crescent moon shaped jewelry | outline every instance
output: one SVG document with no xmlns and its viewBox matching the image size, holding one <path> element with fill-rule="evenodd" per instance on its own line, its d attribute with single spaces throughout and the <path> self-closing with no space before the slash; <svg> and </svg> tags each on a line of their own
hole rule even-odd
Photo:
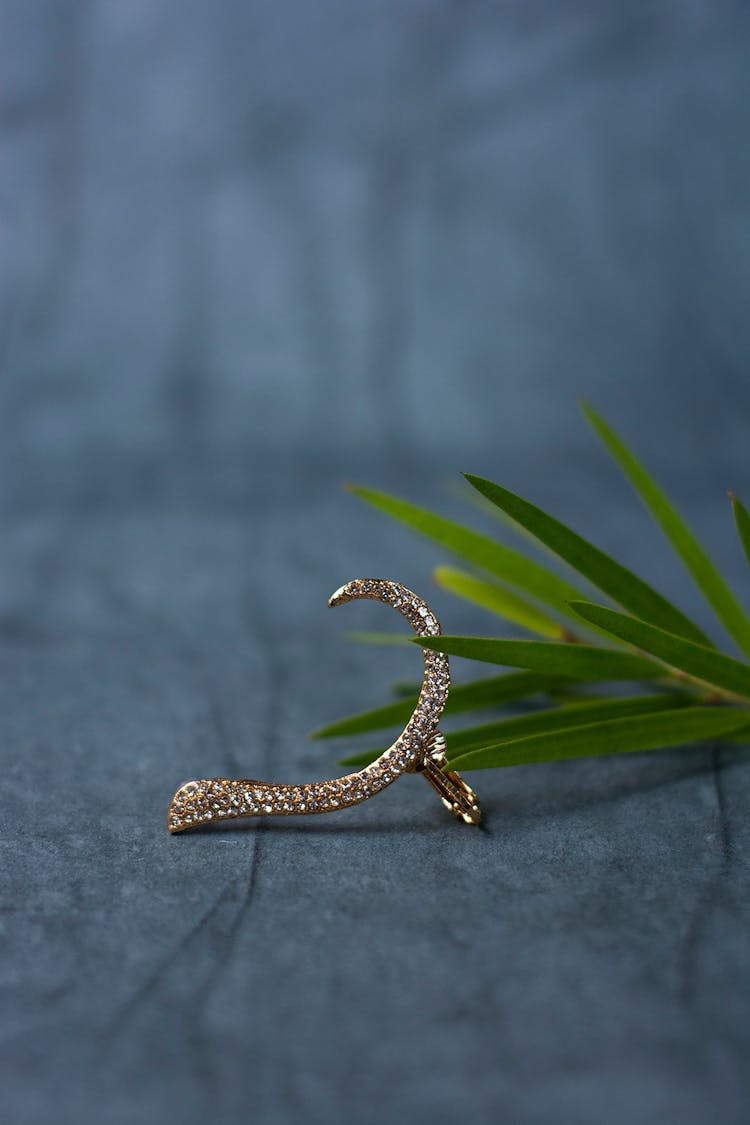
<svg viewBox="0 0 750 1125">
<path fill-rule="evenodd" d="M 333 780 L 306 784 L 277 784 L 250 779 L 238 780 L 219 778 L 188 781 L 181 786 L 172 799 L 168 814 L 168 831 L 175 833 L 229 819 L 270 815 L 287 816 L 327 813 L 353 806 L 372 797 L 406 773 L 421 773 L 435 790 L 446 807 L 467 824 L 478 824 L 482 816 L 475 793 L 457 773 L 446 770 L 446 741 L 437 727 L 448 696 L 450 678 L 447 654 L 423 649 L 424 676 L 416 708 L 403 731 L 392 745 L 372 763 L 358 771 Z M 399 583 L 381 579 L 355 579 L 340 587 L 329 599 L 329 606 L 334 607 L 359 598 L 377 600 L 391 606 L 404 616 L 418 635 L 438 635 L 441 631 L 437 619 L 425 602 Z"/>
</svg>

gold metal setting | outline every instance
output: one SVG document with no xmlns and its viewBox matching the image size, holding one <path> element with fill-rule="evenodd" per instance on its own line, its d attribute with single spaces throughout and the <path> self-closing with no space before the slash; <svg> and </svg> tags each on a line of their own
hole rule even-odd
<svg viewBox="0 0 750 1125">
<path fill-rule="evenodd" d="M 235 780 L 220 778 L 193 780 L 182 785 L 172 799 L 168 814 L 168 831 L 175 833 L 217 822 L 241 817 L 306 815 L 332 812 L 361 803 L 391 784 L 403 773 L 421 773 L 436 791 L 447 808 L 467 824 L 478 824 L 482 816 L 475 793 L 458 774 L 445 769 L 446 755 L 445 739 L 438 727 L 450 686 L 449 662 L 446 654 L 423 649 L 424 677 L 416 708 L 403 731 L 392 745 L 372 763 L 358 771 L 333 780 L 299 785 L 268 783 L 251 779 Z M 420 636 L 441 634 L 439 622 L 426 603 L 401 584 L 381 579 L 356 579 L 340 587 L 328 600 L 332 607 L 360 598 L 378 600 L 398 610 Z"/>
</svg>

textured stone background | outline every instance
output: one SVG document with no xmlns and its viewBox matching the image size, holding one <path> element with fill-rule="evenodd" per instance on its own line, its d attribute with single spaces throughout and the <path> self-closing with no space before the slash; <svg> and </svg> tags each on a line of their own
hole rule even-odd
<svg viewBox="0 0 750 1125">
<path fill-rule="evenodd" d="M 429 588 L 436 552 L 356 504 L 339 486 L 355 478 L 458 512 L 449 484 L 464 467 L 500 479 L 571 520 L 707 621 L 700 600 L 576 416 L 575 396 L 589 397 L 624 431 L 687 510 L 747 599 L 749 579 L 730 527 L 724 488 L 750 493 L 748 446 L 750 323 L 750 78 L 747 5 L 722 0 L 636 4 L 303 2 L 6 0 L 0 7 L 0 694 L 2 902 L 0 1101 L 9 1124 L 155 1121 L 373 1122 L 509 1121 L 520 1125 L 747 1122 L 750 1033 L 749 754 L 713 747 L 477 775 L 488 827 L 474 832 L 452 823 L 420 779 L 406 779 L 373 802 L 335 818 L 259 823 L 192 837 L 168 838 L 164 811 L 177 782 L 203 772 L 304 780 L 333 773 L 344 747 L 305 741 L 311 727 L 385 698 L 391 682 L 417 674 L 416 653 L 357 649 L 340 636 L 349 627 L 389 627 L 381 606 L 350 606 L 331 617 L 324 600 L 340 582 L 363 572 L 397 577 L 428 594 L 448 629 L 489 631 L 493 624 Z"/>
</svg>

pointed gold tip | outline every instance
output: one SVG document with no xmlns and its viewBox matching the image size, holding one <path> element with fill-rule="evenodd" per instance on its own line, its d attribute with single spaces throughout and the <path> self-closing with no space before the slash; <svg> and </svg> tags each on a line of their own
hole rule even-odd
<svg viewBox="0 0 750 1125">
<path fill-rule="evenodd" d="M 338 588 L 328 599 L 328 603 L 329 607 L 334 607 L 348 601 L 352 600 L 351 594 L 349 591 L 351 583 L 346 583 Z"/>
<path fill-rule="evenodd" d="M 170 804 L 167 825 L 170 835 L 243 817 L 303 815 L 325 813 L 362 803 L 395 781 L 402 773 L 423 771 L 448 809 L 467 824 L 478 824 L 481 817 L 480 806 L 472 790 L 457 774 L 445 770 L 445 743 L 436 726 L 446 702 L 450 680 L 448 656 L 440 651 L 424 653 L 425 670 L 418 704 L 400 736 L 364 768 L 331 780 L 303 785 L 264 782 L 251 779 L 206 778 L 187 781 L 177 790 Z M 413 626 L 417 642 L 439 644 L 440 625 L 425 602 L 401 583 L 379 578 L 357 577 L 343 584 L 330 595 L 327 603 L 331 607 L 361 598 L 382 602 L 398 611 Z M 313 734 L 318 737 L 340 730 L 341 724 L 335 724 Z"/>
</svg>

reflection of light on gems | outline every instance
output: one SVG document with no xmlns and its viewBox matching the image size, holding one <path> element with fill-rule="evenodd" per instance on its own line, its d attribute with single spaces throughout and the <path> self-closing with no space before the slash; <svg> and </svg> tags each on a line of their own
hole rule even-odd
<svg viewBox="0 0 750 1125">
<path fill-rule="evenodd" d="M 169 808 L 168 827 L 174 833 L 223 819 L 267 815 L 301 815 L 330 812 L 360 803 L 390 784 L 404 772 L 421 772 L 437 791 L 446 807 L 467 823 L 479 824 L 481 814 L 475 794 L 458 774 L 445 770 L 445 740 L 437 727 L 447 698 L 450 680 L 448 657 L 424 648 L 424 677 L 416 708 L 403 731 L 392 745 L 370 765 L 354 773 L 330 781 L 298 785 L 274 784 L 249 779 L 237 780 L 218 778 L 186 782 L 176 793 Z M 342 586 L 329 599 L 329 606 L 336 606 L 357 598 L 367 598 L 381 601 L 397 609 L 410 623 L 418 635 L 440 634 L 440 626 L 426 603 L 400 584 L 380 579 L 356 579 Z"/>
</svg>

